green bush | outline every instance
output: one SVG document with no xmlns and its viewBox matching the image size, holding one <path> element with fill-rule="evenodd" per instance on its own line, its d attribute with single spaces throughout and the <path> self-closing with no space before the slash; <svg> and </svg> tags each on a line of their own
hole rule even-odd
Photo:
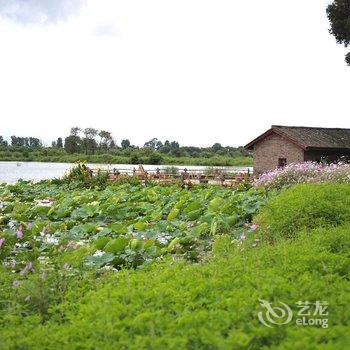
<svg viewBox="0 0 350 350">
<path fill-rule="evenodd" d="M 272 241 L 282 238 L 292 238 L 300 230 L 305 228 L 310 229 L 317 227 L 329 227 L 338 225 L 350 221 L 350 186 L 347 184 L 329 184 L 303 184 L 292 187 L 284 191 L 278 196 L 267 204 L 255 220 L 259 227 L 259 231 L 264 239 Z"/>
<path fill-rule="evenodd" d="M 72 183 L 74 185 L 85 187 L 98 187 L 102 188 L 107 185 L 108 177 L 108 173 L 103 171 L 99 172 L 95 175 L 92 175 L 90 169 L 83 164 L 78 164 L 69 170 L 70 171 L 63 177 L 63 181 L 68 183 Z"/>
<path fill-rule="evenodd" d="M 161 154 L 154 152 L 147 158 L 147 163 L 150 164 L 156 165 L 161 164 L 162 164 L 163 158 Z"/>
<path fill-rule="evenodd" d="M 350 268 L 349 263 L 350 243 L 349 226 L 328 229 L 317 229 L 312 232 L 302 232 L 294 241 L 281 241 L 275 245 L 261 245 L 254 249 L 244 244 L 240 250 L 226 237 L 220 238 L 221 243 L 215 244 L 216 256 L 211 262 L 200 264 L 190 264 L 182 262 L 155 264 L 142 271 L 124 271 L 114 274 L 105 273 L 99 283 L 90 275 L 84 280 L 73 284 L 65 294 L 64 302 L 50 309 L 51 318 L 42 324 L 39 318 L 32 315 L 20 315 L 13 302 L 7 313 L 2 312 L 0 325 L 1 347 L 5 349 L 197 349 L 330 349 L 346 349 L 350 339 L 348 329 L 350 322 L 350 296 L 347 290 L 349 286 Z M 329 328 L 297 326 L 294 317 L 290 324 L 268 328 L 258 321 L 259 299 L 287 303 L 296 313 L 298 301 L 327 301 L 329 305 Z M 7 293 L 6 297 L 15 300 L 15 296 Z M 88 292 L 89 280 L 94 290 Z"/>
<path fill-rule="evenodd" d="M 80 162 L 112 164 L 164 164 L 173 165 L 177 164 L 182 165 L 217 166 L 252 166 L 253 161 L 251 156 L 243 156 L 240 152 L 232 154 L 219 155 L 209 152 L 202 153 L 197 156 L 188 155 L 179 157 L 171 154 L 165 154 L 149 149 L 127 149 L 123 150 L 118 148 L 107 151 L 99 150 L 94 154 L 75 153 L 71 154 L 66 153 L 64 149 L 52 148 L 33 149 L 12 147 L 0 149 L 0 160 L 5 161 L 28 161 L 51 162 L 62 162 L 73 163 Z"/>
</svg>

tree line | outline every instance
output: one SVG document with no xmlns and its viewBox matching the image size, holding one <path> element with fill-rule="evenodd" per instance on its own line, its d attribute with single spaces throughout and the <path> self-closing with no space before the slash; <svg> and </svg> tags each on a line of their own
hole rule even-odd
<svg viewBox="0 0 350 350">
<path fill-rule="evenodd" d="M 11 140 L 10 145 L 14 147 L 19 147 L 34 148 L 38 148 L 42 147 L 42 143 L 39 138 L 31 137 L 23 137 L 11 136 Z M 3 138 L 3 136 L 0 136 L 0 146 L 9 146 L 9 145 L 8 141 Z"/>
<path fill-rule="evenodd" d="M 129 156 L 132 155 L 145 156 L 156 155 L 161 156 L 161 154 L 171 157 L 186 157 L 197 158 L 201 157 L 208 158 L 215 156 L 227 156 L 234 157 L 247 155 L 247 152 L 241 147 L 223 147 L 220 143 L 216 143 L 209 147 L 182 146 L 176 141 L 166 140 L 163 142 L 157 138 L 153 138 L 145 143 L 142 147 L 136 146 L 131 143 L 129 139 L 122 139 L 119 146 L 114 139 L 111 132 L 104 130 L 100 130 L 93 128 L 88 128 L 72 127 L 68 136 L 64 138 L 60 137 L 56 140 L 52 142 L 50 147 L 45 147 L 39 138 L 31 137 L 23 137 L 11 136 L 10 143 L 0 135 L 0 145 L 2 148 L 43 149 L 59 149 L 68 154 L 83 154 L 87 155 L 102 154 L 116 154 Z"/>
<path fill-rule="evenodd" d="M 69 136 L 65 138 L 64 147 L 67 153 L 71 154 L 76 153 L 95 154 L 97 149 L 107 151 L 116 147 L 116 145 L 111 133 L 111 132 L 103 130 L 98 130 L 94 128 L 87 128 L 83 129 L 79 127 L 72 127 Z"/>
<path fill-rule="evenodd" d="M 65 138 L 64 147 L 67 153 L 71 154 L 76 153 L 95 154 L 96 151 L 103 151 L 107 152 L 114 149 L 129 150 L 141 150 L 158 152 L 175 157 L 187 156 L 194 157 L 210 157 L 214 154 L 235 156 L 247 154 L 242 147 L 223 147 L 220 143 L 216 143 L 211 147 L 180 146 L 179 142 L 167 140 L 164 143 L 156 137 L 144 143 L 143 147 L 139 147 L 131 144 L 130 140 L 123 139 L 118 147 L 110 132 L 102 130 L 99 131 L 93 128 L 88 128 L 82 129 L 78 127 L 72 127 L 69 136 Z"/>
</svg>

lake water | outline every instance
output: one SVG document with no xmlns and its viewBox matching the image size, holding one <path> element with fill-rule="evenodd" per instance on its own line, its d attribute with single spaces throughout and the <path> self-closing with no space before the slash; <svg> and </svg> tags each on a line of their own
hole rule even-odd
<svg viewBox="0 0 350 350">
<path fill-rule="evenodd" d="M 65 172 L 75 165 L 71 163 L 60 163 L 38 162 L 14 162 L 0 161 L 0 182 L 14 183 L 19 179 L 38 181 L 48 179 L 59 178 L 63 176 Z M 115 168 L 121 170 L 132 172 L 132 168 L 139 166 L 130 164 L 114 164 L 110 165 L 102 164 L 90 164 L 91 168 L 98 168 L 111 169 Z M 179 165 L 175 165 L 181 172 L 186 167 L 189 171 L 198 170 L 204 170 L 209 167 Z M 143 165 L 146 171 L 150 170 L 161 169 L 169 166 L 165 165 Z M 224 167 L 225 170 L 230 171 L 247 171 L 248 167 Z M 223 169 L 223 167 L 219 167 L 217 168 Z M 251 172 L 252 168 L 248 168 Z"/>
</svg>

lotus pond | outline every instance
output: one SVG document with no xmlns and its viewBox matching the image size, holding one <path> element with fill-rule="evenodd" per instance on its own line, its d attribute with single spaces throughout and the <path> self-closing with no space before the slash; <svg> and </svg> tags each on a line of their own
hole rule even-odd
<svg viewBox="0 0 350 350">
<path fill-rule="evenodd" d="M 0 260 L 16 277 L 16 283 L 31 273 L 59 269 L 78 273 L 82 269 L 103 269 L 118 270 L 122 268 L 141 268 L 152 262 L 166 258 L 187 259 L 194 261 L 204 259 L 210 254 L 213 237 L 219 234 L 230 234 L 233 239 L 238 239 L 249 230 L 251 218 L 267 200 L 267 194 L 264 190 L 245 186 L 235 190 L 221 187 L 197 187 L 185 189 L 178 185 L 169 186 L 116 183 L 108 185 L 103 188 L 86 188 L 61 181 L 43 181 L 35 184 L 25 181 L 20 181 L 13 185 L 0 185 Z"/>
</svg>

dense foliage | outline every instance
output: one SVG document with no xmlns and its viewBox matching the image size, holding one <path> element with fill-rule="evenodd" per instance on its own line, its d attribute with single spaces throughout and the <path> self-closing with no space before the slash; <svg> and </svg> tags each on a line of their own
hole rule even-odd
<svg viewBox="0 0 350 350">
<path fill-rule="evenodd" d="M 334 35 L 338 43 L 343 44 L 346 48 L 350 43 L 350 0 L 334 0 L 332 4 L 328 5 L 327 10 L 327 14 L 330 21 L 331 25 L 330 33 Z M 349 66 L 350 64 L 350 51 L 346 56 L 346 61 Z"/>
</svg>

